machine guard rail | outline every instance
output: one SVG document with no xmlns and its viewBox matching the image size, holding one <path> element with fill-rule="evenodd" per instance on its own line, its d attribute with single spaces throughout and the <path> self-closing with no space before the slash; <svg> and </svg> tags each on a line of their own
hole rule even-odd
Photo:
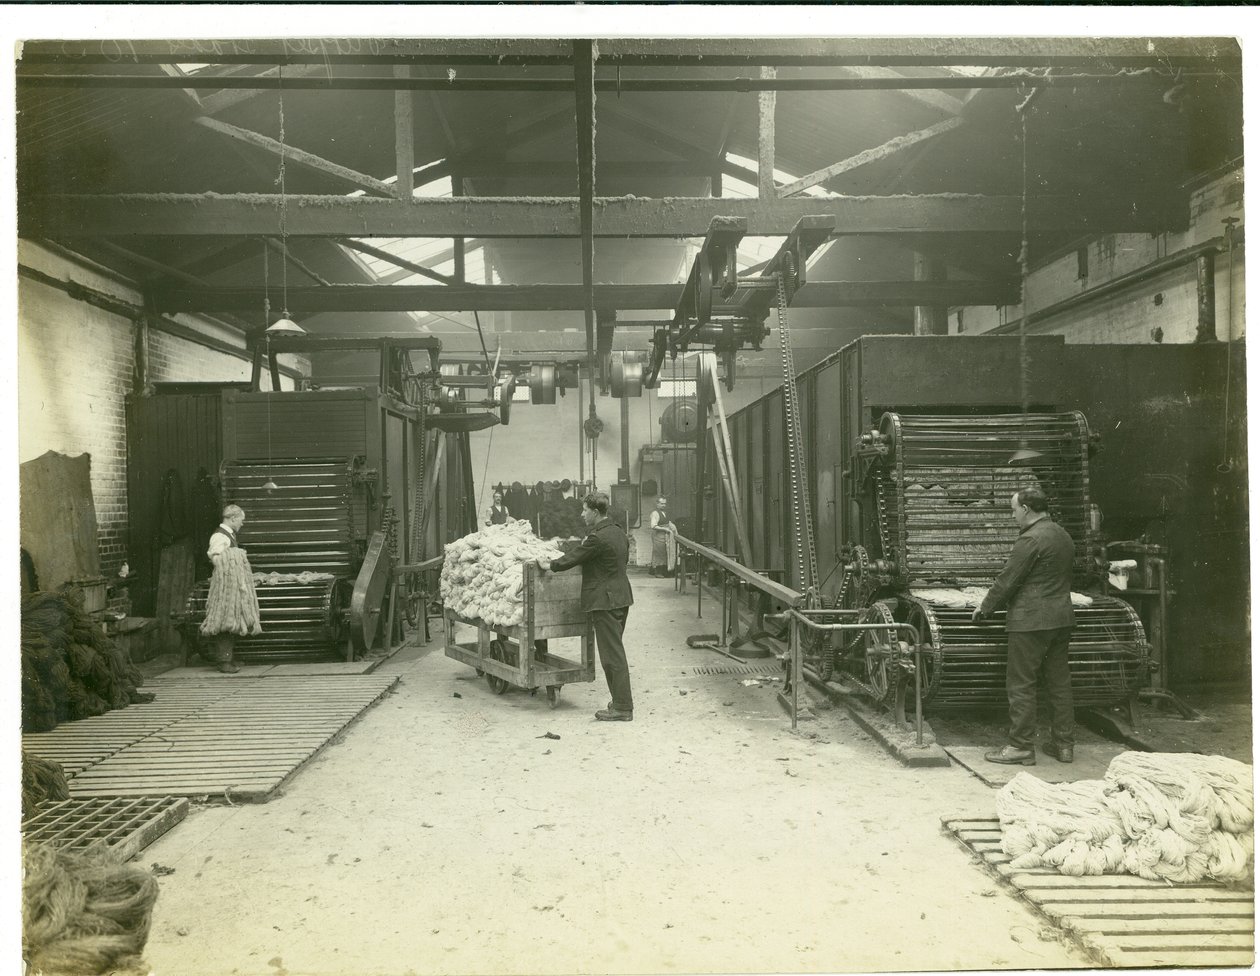
<svg viewBox="0 0 1260 976">
<path fill-rule="evenodd" d="M 790 702 L 793 730 L 797 725 L 800 682 L 802 678 L 801 627 L 820 632 L 852 631 L 895 631 L 909 636 L 907 654 L 913 656 L 915 681 L 915 724 L 917 745 L 923 746 L 921 638 L 916 628 L 907 623 L 818 623 L 807 616 L 811 611 L 800 606 L 807 597 L 794 589 L 771 580 L 722 553 L 673 531 L 675 541 L 718 568 L 725 574 L 734 576 L 787 606 L 786 612 L 774 616 L 779 619 L 786 619 L 790 626 L 789 646 L 792 694 Z M 698 602 L 697 611 L 699 616 L 699 597 L 703 589 L 698 573 L 697 580 Z M 828 615 L 858 612 L 827 610 Z M 721 626 L 727 626 L 724 618 Z"/>
</svg>

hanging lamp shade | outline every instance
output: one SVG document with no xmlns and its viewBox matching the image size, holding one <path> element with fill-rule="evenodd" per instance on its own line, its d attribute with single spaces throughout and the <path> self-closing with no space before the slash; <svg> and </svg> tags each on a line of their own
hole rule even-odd
<svg viewBox="0 0 1260 976">
<path fill-rule="evenodd" d="M 1031 448 L 1025 443 L 1021 442 L 1020 446 L 1006 463 L 1010 466 L 1028 465 L 1039 461 L 1045 458 L 1043 454 Z"/>
<path fill-rule="evenodd" d="M 260 487 L 263 491 L 272 492 L 278 489 L 278 486 L 270 476 Z"/>
<path fill-rule="evenodd" d="M 287 309 L 281 312 L 281 317 L 265 329 L 265 335 L 269 336 L 284 335 L 307 335 L 306 330 L 290 318 Z"/>
</svg>

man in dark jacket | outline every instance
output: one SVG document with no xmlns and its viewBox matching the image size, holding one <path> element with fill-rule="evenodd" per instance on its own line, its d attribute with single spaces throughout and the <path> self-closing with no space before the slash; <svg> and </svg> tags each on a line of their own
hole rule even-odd
<svg viewBox="0 0 1260 976">
<path fill-rule="evenodd" d="M 1007 609 L 1006 627 L 1008 632 L 1007 687 L 1011 724 L 1008 745 L 986 753 L 985 759 L 994 763 L 1030 765 L 1037 763 L 1033 742 L 1036 726 L 1038 672 L 1044 673 L 1051 710 L 1051 742 L 1042 745 L 1045 753 L 1067 764 L 1073 761 L 1074 739 L 1074 714 L 1068 655 L 1069 641 L 1074 622 L 1071 597 L 1074 544 L 1070 534 L 1048 516 L 1048 500 L 1041 487 L 1028 487 L 1011 496 L 1012 515 L 1021 530 L 1008 561 L 972 618 L 978 621 L 1004 605 Z"/>
<path fill-rule="evenodd" d="M 598 710 L 594 716 L 601 721 L 633 721 L 633 703 L 627 662 L 622 637 L 633 595 L 626 571 L 628 548 L 625 532 L 608 517 L 609 499 L 603 492 L 593 492 L 585 497 L 582 515 L 589 531 L 577 547 L 556 560 L 539 559 L 537 564 L 541 569 L 558 572 L 580 565 L 582 570 L 582 606 L 593 624 L 601 663 L 612 698 L 607 709 Z"/>
</svg>

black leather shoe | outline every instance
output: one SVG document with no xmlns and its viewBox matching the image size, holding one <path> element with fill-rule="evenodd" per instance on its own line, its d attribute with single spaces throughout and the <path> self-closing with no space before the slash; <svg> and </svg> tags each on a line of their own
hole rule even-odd
<svg viewBox="0 0 1260 976">
<path fill-rule="evenodd" d="M 600 710 L 595 713 L 595 718 L 600 721 L 623 721 L 628 722 L 633 720 L 633 711 L 628 712 L 610 708 Z"/>
<path fill-rule="evenodd" d="M 228 674 L 236 674 L 241 668 L 232 662 L 228 661 L 229 662 L 220 662 L 217 666 L 218 672 Z"/>
<path fill-rule="evenodd" d="M 1074 759 L 1074 746 L 1071 744 L 1058 744 L 1051 742 L 1049 743 L 1043 743 L 1041 747 L 1043 752 L 1047 755 L 1063 763 L 1072 763 Z"/>
<path fill-rule="evenodd" d="M 1000 749 L 986 752 L 984 757 L 986 761 L 1000 764 L 1032 766 L 1036 764 L 1036 756 L 1032 749 L 1023 750 L 1007 744 Z"/>
</svg>

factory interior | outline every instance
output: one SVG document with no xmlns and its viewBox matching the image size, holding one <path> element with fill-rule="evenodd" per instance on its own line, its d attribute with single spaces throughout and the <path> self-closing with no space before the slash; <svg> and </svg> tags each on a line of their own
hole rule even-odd
<svg viewBox="0 0 1260 976">
<path fill-rule="evenodd" d="M 79 36 L 16 47 L 16 390 L 21 556 L 22 957 L 30 972 L 205 974 L 660 973 L 1251 967 L 1255 959 L 1242 47 L 1234 37 L 524 36 Z M 1009 725 L 1007 612 L 978 613 L 1022 533 L 1011 512 L 1031 487 L 1070 539 L 1075 757 L 992 762 Z M 597 547 L 619 559 L 634 596 L 612 639 L 605 625 L 626 604 L 593 560 L 561 570 Z M 634 712 L 605 655 L 623 637 Z M 1116 812 L 1157 785 L 1161 813 Z M 1060 722 L 1042 691 L 1039 729 Z"/>
</svg>

